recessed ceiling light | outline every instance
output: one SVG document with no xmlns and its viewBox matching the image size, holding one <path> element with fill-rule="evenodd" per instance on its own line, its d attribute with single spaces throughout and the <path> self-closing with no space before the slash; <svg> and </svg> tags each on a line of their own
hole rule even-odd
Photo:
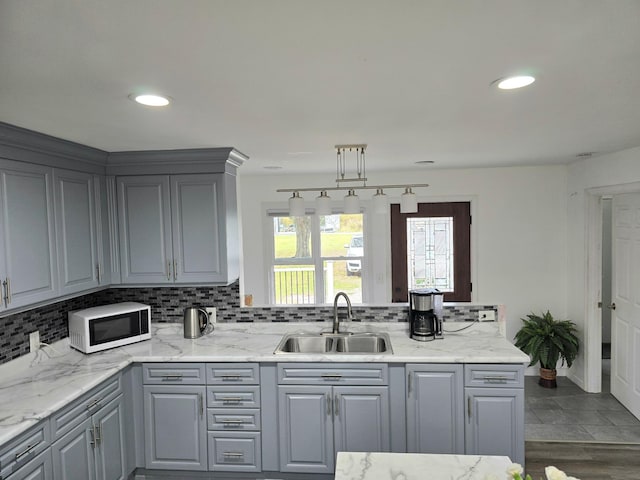
<svg viewBox="0 0 640 480">
<path fill-rule="evenodd" d="M 152 94 L 130 94 L 129 98 L 141 104 L 148 106 L 158 107 L 167 106 L 170 102 L 170 98 L 168 97 Z"/>
<path fill-rule="evenodd" d="M 432 160 L 425 160 L 421 161 L 416 161 L 415 164 L 421 165 L 428 164 L 432 164 L 436 163 Z"/>
<path fill-rule="evenodd" d="M 499 89 L 508 90 L 521 88 L 532 84 L 536 79 L 532 76 L 524 75 L 522 76 L 514 76 L 501 79 L 497 80 L 497 86 Z"/>
</svg>

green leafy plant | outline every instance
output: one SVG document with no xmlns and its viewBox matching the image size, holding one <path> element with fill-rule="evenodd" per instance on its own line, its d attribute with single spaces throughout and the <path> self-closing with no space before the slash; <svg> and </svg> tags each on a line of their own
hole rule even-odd
<svg viewBox="0 0 640 480">
<path fill-rule="evenodd" d="M 541 315 L 531 314 L 522 320 L 524 324 L 515 337 L 515 345 L 531 357 L 530 366 L 538 362 L 543 369 L 555 369 L 558 359 L 562 358 L 562 365 L 566 364 L 570 367 L 577 356 L 579 349 L 579 338 L 575 335 L 576 329 L 575 324 L 568 320 L 555 320 L 548 310 L 547 312 Z"/>
</svg>

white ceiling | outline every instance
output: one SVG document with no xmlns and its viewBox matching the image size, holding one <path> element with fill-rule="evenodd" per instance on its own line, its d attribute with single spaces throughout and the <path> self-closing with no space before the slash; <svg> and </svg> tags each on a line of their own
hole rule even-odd
<svg viewBox="0 0 640 480">
<path fill-rule="evenodd" d="M 250 157 L 242 172 L 269 173 L 264 166 L 283 166 L 281 173 L 335 171 L 335 143 L 367 143 L 367 169 L 416 169 L 415 161 L 434 160 L 434 168 L 568 163 L 580 152 L 606 153 L 640 145 L 640 0 L 94 0 L 0 0 L 0 121 L 5 122 L 109 151 L 233 146 Z M 149 88 L 173 97 L 172 105 L 162 110 L 139 106 L 128 99 L 128 95 Z M 535 74 L 538 82 L 520 91 L 501 92 L 490 85 L 496 78 L 523 72 Z"/>
</svg>

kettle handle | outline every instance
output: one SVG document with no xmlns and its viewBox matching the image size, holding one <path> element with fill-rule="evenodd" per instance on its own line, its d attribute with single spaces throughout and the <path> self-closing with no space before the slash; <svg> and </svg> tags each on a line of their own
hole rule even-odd
<svg viewBox="0 0 640 480">
<path fill-rule="evenodd" d="M 206 321 L 204 327 L 201 327 L 200 332 L 202 333 L 209 327 L 210 323 L 209 314 L 204 309 L 200 308 L 198 308 L 198 312 L 204 314 Z"/>
</svg>

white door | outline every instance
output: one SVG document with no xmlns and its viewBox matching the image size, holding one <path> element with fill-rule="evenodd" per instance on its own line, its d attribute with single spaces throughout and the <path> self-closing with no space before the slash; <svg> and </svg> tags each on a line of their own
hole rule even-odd
<svg viewBox="0 0 640 480">
<path fill-rule="evenodd" d="M 626 194 L 614 196 L 613 213 L 613 295 L 615 308 L 612 312 L 612 335 L 611 392 L 619 401 L 637 417 L 640 418 L 640 249 L 640 194 Z"/>
</svg>

